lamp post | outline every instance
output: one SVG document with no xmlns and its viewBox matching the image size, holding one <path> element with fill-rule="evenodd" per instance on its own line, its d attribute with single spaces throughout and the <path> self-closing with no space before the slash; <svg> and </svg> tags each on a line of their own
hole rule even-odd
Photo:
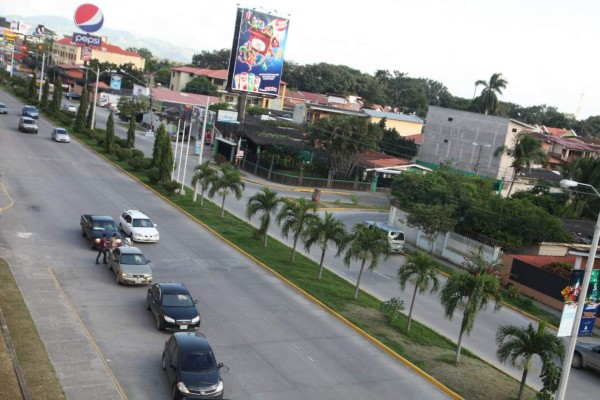
<svg viewBox="0 0 600 400">
<path fill-rule="evenodd" d="M 576 344 L 582 315 L 589 284 L 600 237 L 600 214 L 599 212 L 590 249 L 588 256 L 582 284 L 570 338 L 563 363 L 561 376 L 556 395 L 556 400 L 564 400 L 572 361 Z M 576 181 L 568 179 L 560 180 L 560 187 L 567 189 L 571 189 L 580 186 L 586 186 L 591 188 L 599 198 L 600 194 L 591 184 L 580 183 Z"/>
</svg>

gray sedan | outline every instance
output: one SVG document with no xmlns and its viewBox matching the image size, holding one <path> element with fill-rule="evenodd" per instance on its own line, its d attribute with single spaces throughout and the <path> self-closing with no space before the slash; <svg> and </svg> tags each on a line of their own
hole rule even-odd
<svg viewBox="0 0 600 400">
<path fill-rule="evenodd" d="M 151 260 L 147 260 L 139 248 L 135 247 L 120 246 L 109 251 L 108 257 L 108 268 L 114 271 L 116 275 L 116 280 L 118 284 L 145 285 L 150 284 L 153 279 L 152 271 L 148 265 Z"/>
<path fill-rule="evenodd" d="M 577 343 L 575 351 L 573 355 L 572 364 L 571 364 L 573 368 L 577 368 L 588 367 L 600 371 L 600 343 Z"/>
</svg>

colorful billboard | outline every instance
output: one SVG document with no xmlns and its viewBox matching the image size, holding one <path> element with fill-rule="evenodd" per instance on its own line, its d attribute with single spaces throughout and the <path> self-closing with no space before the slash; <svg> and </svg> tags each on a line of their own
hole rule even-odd
<svg viewBox="0 0 600 400">
<path fill-rule="evenodd" d="M 579 327 L 578 335 L 582 336 L 591 335 L 596 318 L 600 307 L 599 298 L 599 270 L 595 270 L 591 271 L 590 280 L 587 293 L 581 298 L 582 284 L 584 278 L 585 270 L 572 270 L 571 276 L 568 284 L 561 292 L 565 302 L 558 333 L 559 337 L 571 336 L 573 326 L 579 301 L 584 301 L 584 306 Z"/>
<path fill-rule="evenodd" d="M 289 25 L 289 19 L 245 8 L 238 8 L 234 37 L 229 67 L 227 88 L 229 91 L 256 94 L 275 97 L 278 95 L 284 59 L 284 55 Z"/>
</svg>

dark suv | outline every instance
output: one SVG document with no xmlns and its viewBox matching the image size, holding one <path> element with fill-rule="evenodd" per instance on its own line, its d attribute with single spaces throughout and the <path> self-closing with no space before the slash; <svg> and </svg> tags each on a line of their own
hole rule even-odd
<svg viewBox="0 0 600 400">
<path fill-rule="evenodd" d="M 179 330 L 197 330 L 200 325 L 200 315 L 196 308 L 198 301 L 193 299 L 188 289 L 182 283 L 162 282 L 164 283 L 157 282 L 150 286 L 147 291 L 146 308 L 151 311 L 156 319 L 156 325 L 158 330 L 170 329 Z"/>
<path fill-rule="evenodd" d="M 205 336 L 197 332 L 176 332 L 166 341 L 162 357 L 162 367 L 166 372 L 173 399 L 223 399 L 224 387 L 219 371 L 223 368 L 228 368 L 221 363 L 217 364 L 210 345 Z"/>
<path fill-rule="evenodd" d="M 36 119 L 38 119 L 39 115 L 39 113 L 38 109 L 34 106 L 29 105 L 25 105 L 22 109 L 22 116 L 27 116 Z"/>
</svg>

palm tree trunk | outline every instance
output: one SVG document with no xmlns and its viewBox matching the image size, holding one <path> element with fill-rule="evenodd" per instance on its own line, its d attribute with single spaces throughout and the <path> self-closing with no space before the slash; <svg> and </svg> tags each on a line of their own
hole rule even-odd
<svg viewBox="0 0 600 400">
<path fill-rule="evenodd" d="M 516 170 L 513 175 L 513 177 L 511 181 L 507 195 L 507 198 L 510 197 L 511 192 L 515 181 L 516 181 L 517 174 Z"/>
<path fill-rule="evenodd" d="M 295 236 L 294 239 L 292 252 L 291 261 L 292 265 L 295 261 L 295 258 L 296 248 L 298 237 L 299 236 Z"/>
<path fill-rule="evenodd" d="M 318 277 L 318 279 L 321 279 L 323 269 L 324 259 L 326 251 L 326 249 L 323 249 L 320 262 L 320 267 Z"/>
<path fill-rule="evenodd" d="M 222 200 L 222 207 L 221 218 L 225 217 L 224 216 L 224 207 L 226 196 L 227 195 L 223 195 Z"/>
<path fill-rule="evenodd" d="M 455 362 L 456 363 L 458 363 L 460 359 L 462 342 L 462 338 L 463 336 L 464 330 L 461 325 L 461 328 L 458 340 L 456 353 Z"/>
<path fill-rule="evenodd" d="M 264 232 L 264 245 L 265 249 L 267 246 L 268 232 L 266 229 Z"/>
<path fill-rule="evenodd" d="M 414 293 L 413 294 L 410 308 L 407 323 L 407 325 L 406 332 L 408 336 L 408 332 L 409 334 L 411 324 L 413 309 L 416 297 L 418 287 L 415 285 Z"/>
<path fill-rule="evenodd" d="M 517 400 L 520 400 L 524 391 L 525 386 L 529 368 L 528 366 L 530 362 L 531 358 L 532 357 L 529 357 L 525 365 L 523 372 L 522 379 L 521 381 L 518 395 Z"/>
<path fill-rule="evenodd" d="M 359 291 L 360 283 L 364 268 L 366 261 L 366 259 L 363 259 L 359 273 L 357 280 L 357 281 L 354 294 L 354 299 L 357 299 Z"/>
<path fill-rule="evenodd" d="M 200 205 L 203 206 L 204 194 L 204 190 L 205 192 L 204 184 L 202 187 L 200 201 Z"/>
</svg>

